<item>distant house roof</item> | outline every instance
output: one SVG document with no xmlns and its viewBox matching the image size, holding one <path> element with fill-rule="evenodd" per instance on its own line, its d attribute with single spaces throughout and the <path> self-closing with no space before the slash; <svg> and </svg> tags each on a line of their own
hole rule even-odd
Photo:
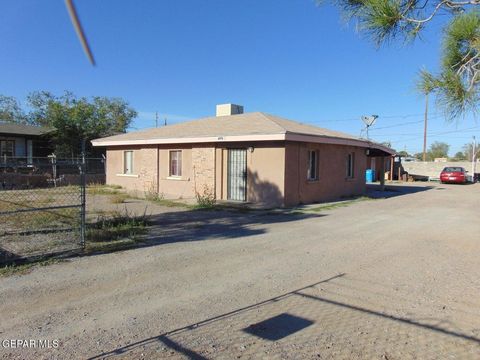
<svg viewBox="0 0 480 360">
<path fill-rule="evenodd" d="M 50 128 L 21 124 L 4 122 L 0 122 L 0 134 L 16 135 L 27 136 L 39 136 L 44 135 L 53 131 L 54 129 Z"/>
<path fill-rule="evenodd" d="M 379 144 L 344 133 L 304 124 L 261 112 L 209 117 L 177 124 L 126 133 L 93 140 L 92 145 L 97 146 L 113 146 L 185 143 L 227 142 L 242 141 L 267 141 L 282 140 L 329 143 L 357 146 L 368 148 L 375 148 L 393 154 L 393 150 Z"/>
</svg>

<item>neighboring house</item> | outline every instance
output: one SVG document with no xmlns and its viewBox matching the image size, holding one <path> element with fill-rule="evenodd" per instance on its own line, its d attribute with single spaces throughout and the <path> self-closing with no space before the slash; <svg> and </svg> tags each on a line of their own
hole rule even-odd
<svg viewBox="0 0 480 360">
<path fill-rule="evenodd" d="M 53 130 L 49 128 L 20 124 L 4 122 L 0 122 L 0 162 L 5 162 L 8 158 L 10 161 L 13 157 L 17 161 L 21 161 L 30 164 L 32 163 L 35 157 L 46 157 L 54 151 L 49 140 L 48 136 Z"/>
<path fill-rule="evenodd" d="M 368 157 L 390 158 L 394 151 L 382 145 L 356 138 L 346 134 L 288 120 L 261 112 L 243 113 L 243 107 L 227 104 L 217 106 L 217 116 L 177 124 L 98 139 L 91 142 L 95 146 L 106 147 L 107 165 L 106 183 L 120 185 L 129 190 L 162 194 L 168 197 L 191 198 L 197 193 L 211 192 L 217 200 L 243 201 L 270 206 L 285 206 L 331 200 L 346 196 L 360 195 L 366 191 L 365 174 Z"/>
</svg>

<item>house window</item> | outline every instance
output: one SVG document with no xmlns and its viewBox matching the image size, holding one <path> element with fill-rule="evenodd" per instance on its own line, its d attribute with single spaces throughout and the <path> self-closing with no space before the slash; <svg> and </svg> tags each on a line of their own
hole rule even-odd
<svg viewBox="0 0 480 360">
<path fill-rule="evenodd" d="M 133 174 L 133 151 L 124 151 L 124 174 Z"/>
<path fill-rule="evenodd" d="M 3 157 L 11 157 L 15 156 L 15 142 L 12 140 L 1 140 L 0 143 L 0 156 Z"/>
<path fill-rule="evenodd" d="M 309 150 L 308 153 L 308 162 L 307 179 L 311 181 L 316 180 L 318 180 L 318 151 L 316 150 Z"/>
<path fill-rule="evenodd" d="M 347 166 L 346 172 L 347 178 L 354 178 L 355 162 L 355 153 L 349 153 L 347 156 L 347 162 L 346 166 Z"/>
<path fill-rule="evenodd" d="M 169 176 L 180 177 L 182 174 L 182 151 L 180 150 L 173 150 L 175 151 L 170 151 L 170 171 Z"/>
</svg>

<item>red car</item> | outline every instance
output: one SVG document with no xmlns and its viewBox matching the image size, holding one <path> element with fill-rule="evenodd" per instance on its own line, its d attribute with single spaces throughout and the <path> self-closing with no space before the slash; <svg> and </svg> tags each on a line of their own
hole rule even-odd
<svg viewBox="0 0 480 360">
<path fill-rule="evenodd" d="M 440 175 L 440 179 L 441 183 L 456 183 L 463 184 L 467 182 L 466 170 L 462 167 L 445 167 L 442 171 Z"/>
</svg>

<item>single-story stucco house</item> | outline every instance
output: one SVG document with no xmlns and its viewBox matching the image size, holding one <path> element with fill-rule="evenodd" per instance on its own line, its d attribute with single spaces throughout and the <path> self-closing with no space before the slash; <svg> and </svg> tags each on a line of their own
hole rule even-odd
<svg viewBox="0 0 480 360">
<path fill-rule="evenodd" d="M 44 157 L 52 153 L 53 147 L 48 135 L 54 130 L 50 128 L 21 124 L 6 122 L 0 122 L 0 163 L 14 158 L 16 160 L 31 164 L 35 157 Z"/>
<path fill-rule="evenodd" d="M 217 200 L 241 201 L 268 206 L 291 206 L 299 204 L 326 201 L 346 196 L 360 195 L 366 191 L 365 172 L 371 157 L 380 158 L 381 170 L 377 164 L 377 172 L 382 172 L 385 167 L 384 157 L 390 159 L 394 151 L 387 147 L 342 133 L 296 122 L 261 112 L 243 113 L 243 106 L 227 104 L 217 106 L 217 116 L 200 119 L 172 125 L 127 133 L 94 140 L 92 144 L 97 147 L 106 147 L 106 183 L 119 185 L 131 191 L 159 193 L 171 198 L 192 198 L 198 193 L 211 192 Z"/>
</svg>

